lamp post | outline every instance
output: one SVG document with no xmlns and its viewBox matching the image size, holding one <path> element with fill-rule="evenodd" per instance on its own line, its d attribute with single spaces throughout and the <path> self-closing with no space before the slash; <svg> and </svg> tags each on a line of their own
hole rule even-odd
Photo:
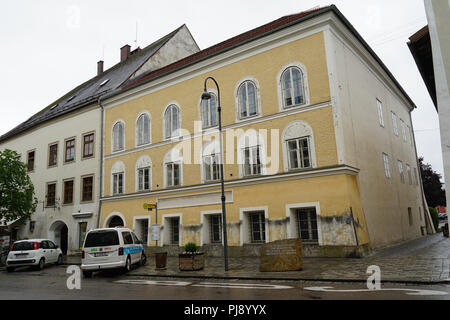
<svg viewBox="0 0 450 320">
<path fill-rule="evenodd" d="M 204 103 L 211 98 L 211 94 L 207 90 L 206 84 L 209 79 L 213 81 L 217 87 L 218 99 L 218 113 L 219 131 L 220 139 L 219 137 L 220 151 L 220 161 L 219 165 L 220 169 L 221 189 L 222 216 L 222 223 L 224 246 L 224 259 L 225 271 L 228 271 L 228 256 L 227 231 L 226 212 L 225 203 L 224 180 L 223 154 L 222 135 L 221 112 L 220 95 L 220 91 L 219 86 L 216 80 L 211 77 L 207 77 L 204 82 L 204 91 L 201 97 L 203 103 Z"/>
</svg>

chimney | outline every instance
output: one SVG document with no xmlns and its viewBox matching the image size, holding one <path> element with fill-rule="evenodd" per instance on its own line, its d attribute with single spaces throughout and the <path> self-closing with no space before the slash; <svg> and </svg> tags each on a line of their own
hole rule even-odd
<svg viewBox="0 0 450 320">
<path fill-rule="evenodd" d="M 98 60 L 97 67 L 97 75 L 101 75 L 99 74 L 103 73 L 103 67 L 104 61 L 100 60 L 99 62 Z"/>
<path fill-rule="evenodd" d="M 124 45 L 120 50 L 121 50 L 121 59 L 120 61 L 122 62 L 126 60 L 130 55 L 130 45 L 126 44 L 128 45 Z"/>
</svg>

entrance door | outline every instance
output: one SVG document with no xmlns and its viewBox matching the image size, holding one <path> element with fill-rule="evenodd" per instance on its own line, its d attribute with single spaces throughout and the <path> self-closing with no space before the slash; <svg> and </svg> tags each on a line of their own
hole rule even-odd
<svg viewBox="0 0 450 320">
<path fill-rule="evenodd" d="M 68 254 L 67 253 L 68 243 L 68 229 L 66 225 L 64 225 L 61 229 L 60 233 L 61 235 L 61 249 L 64 255 Z"/>
</svg>

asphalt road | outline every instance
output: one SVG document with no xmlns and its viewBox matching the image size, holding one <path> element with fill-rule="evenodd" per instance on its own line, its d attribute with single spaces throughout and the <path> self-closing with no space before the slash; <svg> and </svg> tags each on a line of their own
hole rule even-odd
<svg viewBox="0 0 450 320">
<path fill-rule="evenodd" d="M 67 282 L 70 275 L 66 273 L 68 266 L 49 266 L 40 272 L 27 268 L 20 268 L 11 274 L 0 270 L 0 300 L 15 300 L 19 299 L 32 300 L 180 300 L 190 301 L 195 300 L 311 300 L 450 300 L 450 285 L 409 285 L 382 283 L 381 290 L 368 290 L 366 283 L 344 283 L 288 281 L 220 280 L 159 278 L 147 277 L 135 277 L 116 272 L 102 272 L 94 274 L 93 278 L 86 279 L 81 276 L 80 283 L 80 289 L 68 289 Z M 70 285 L 75 286 L 76 282 L 71 280 Z"/>
</svg>

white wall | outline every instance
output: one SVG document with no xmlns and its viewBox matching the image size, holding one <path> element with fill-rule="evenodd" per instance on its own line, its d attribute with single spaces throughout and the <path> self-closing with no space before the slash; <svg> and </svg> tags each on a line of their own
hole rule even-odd
<svg viewBox="0 0 450 320">
<path fill-rule="evenodd" d="M 29 223 L 19 229 L 19 238 L 42 238 L 53 237 L 53 232 L 49 230 L 55 221 L 62 221 L 68 226 L 68 250 L 72 251 L 78 249 L 78 222 L 88 221 L 88 229 L 97 227 L 97 223 L 100 183 L 100 166 L 101 156 L 100 152 L 101 138 L 101 109 L 94 107 L 83 108 L 83 113 L 79 112 L 75 115 L 61 117 L 47 123 L 41 124 L 38 128 L 32 129 L 1 143 L 0 150 L 11 149 L 19 153 L 23 162 L 27 163 L 27 151 L 35 149 L 35 169 L 29 175 L 35 187 L 35 195 L 39 202 L 36 211 L 32 216 L 32 220 L 37 222 L 33 233 L 29 233 Z M 94 188 L 93 201 L 88 203 L 80 203 L 81 197 L 81 177 L 89 174 L 94 174 Z M 95 131 L 94 157 L 82 161 L 82 134 Z M 42 203 L 46 198 L 46 183 L 56 181 L 56 198 L 60 199 L 59 208 L 45 208 Z M 74 196 L 73 205 L 63 205 L 63 179 L 74 178 Z M 65 138 L 75 137 L 75 161 L 64 165 Z M 49 143 L 58 142 L 58 161 L 56 167 L 48 168 L 48 153 Z M 72 213 L 91 213 L 92 217 L 74 218 Z"/>
</svg>

